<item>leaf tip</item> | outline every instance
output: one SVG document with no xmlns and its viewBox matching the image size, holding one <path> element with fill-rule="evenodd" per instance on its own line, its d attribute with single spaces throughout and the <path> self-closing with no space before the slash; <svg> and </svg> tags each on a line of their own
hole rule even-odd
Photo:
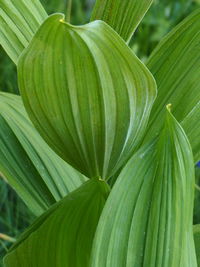
<svg viewBox="0 0 200 267">
<path fill-rule="evenodd" d="M 170 103 L 166 105 L 167 110 L 171 113 L 172 105 L 171 103 Z"/>
</svg>

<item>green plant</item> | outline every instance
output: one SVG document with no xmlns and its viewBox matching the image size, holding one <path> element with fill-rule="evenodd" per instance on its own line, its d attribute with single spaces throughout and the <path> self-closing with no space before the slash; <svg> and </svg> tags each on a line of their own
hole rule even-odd
<svg viewBox="0 0 200 267">
<path fill-rule="evenodd" d="M 147 61 L 147 68 L 127 45 L 139 23 L 152 3 L 151 0 L 122 1 L 118 0 L 96 0 L 90 23 L 82 26 L 74 26 L 66 22 L 63 14 L 55 14 L 48 17 L 39 1 L 18 0 L 14 1 L 0 0 L 0 41 L 9 56 L 17 66 L 19 86 L 22 97 L 6 93 L 0 93 L 0 170 L 27 205 L 38 218 L 19 238 L 6 255 L 4 262 L 5 266 L 100 267 L 138 267 L 142 266 L 191 267 L 197 266 L 199 246 L 199 226 L 195 227 L 195 250 L 193 234 L 193 215 L 195 180 L 194 165 L 200 158 L 200 131 L 199 118 L 200 104 L 199 76 L 200 56 L 199 50 L 200 40 L 200 9 L 194 12 L 170 32 L 160 43 Z M 31 120 L 27 117 L 23 103 Z"/>
<path fill-rule="evenodd" d="M 133 49 L 142 60 L 146 61 L 153 50 L 157 45 L 162 38 L 180 22 L 193 11 L 199 7 L 198 1 L 188 0 L 155 0 L 152 5 L 151 10 L 147 14 L 140 25 L 130 44 L 133 48 Z"/>
<path fill-rule="evenodd" d="M 0 259 L 7 252 L 9 247 L 13 242 L 15 240 L 14 237 L 18 236 L 20 232 L 24 231 L 26 227 L 30 225 L 33 221 L 34 216 L 29 212 L 28 211 L 24 204 L 14 192 L 7 186 L 6 182 L 3 181 L 3 179 L 0 179 L 0 194 L 1 198 L 0 207 L 1 214 L 0 221 Z M 0 262 L 0 266 L 2 266 L 1 263 L 1 259 Z"/>
</svg>

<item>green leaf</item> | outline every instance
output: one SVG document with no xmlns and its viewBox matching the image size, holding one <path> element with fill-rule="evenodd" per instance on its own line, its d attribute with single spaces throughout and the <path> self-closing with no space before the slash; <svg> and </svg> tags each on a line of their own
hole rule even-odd
<svg viewBox="0 0 200 267">
<path fill-rule="evenodd" d="M 197 259 L 198 266 L 200 266 L 200 225 L 194 225 L 193 230 L 194 228 L 194 235 L 195 247 L 196 251 Z"/>
<path fill-rule="evenodd" d="M 135 266 L 140 267 L 146 266 L 151 267 L 193 267 L 197 266 L 194 246 L 192 222 L 194 191 L 194 171 L 192 153 L 188 140 L 182 129 L 169 112 L 168 112 L 165 125 L 158 139 L 142 148 L 132 157 L 121 173 L 114 186 L 107 201 L 99 222 L 94 243 L 92 257 L 92 267 L 131 267 Z"/>
<path fill-rule="evenodd" d="M 200 110 L 200 33 L 199 29 L 200 27 L 200 10 L 197 10 L 183 21 L 162 40 L 151 56 L 147 65 L 153 74 L 157 82 L 158 88 L 158 95 L 152 110 L 148 131 L 149 140 L 154 135 L 159 132 L 165 112 L 165 105 L 168 103 L 172 103 L 173 107 L 173 112 L 178 121 L 182 124 L 191 143 L 194 155 L 195 161 L 200 160 L 200 144 L 199 140 L 200 132 L 200 122 L 199 118 Z"/>
<path fill-rule="evenodd" d="M 6 93 L 0 93 L 0 172 L 4 175 L 11 186 L 16 190 L 19 195 L 33 212 L 38 215 L 45 211 L 48 207 L 81 185 L 86 179 L 79 173 L 66 163 L 53 152 L 43 140 L 37 132 L 30 121 L 25 111 L 20 97 Z"/>
<path fill-rule="evenodd" d="M 17 63 L 19 55 L 21 54 L 25 47 L 27 47 L 30 41 L 41 24 L 45 19 L 47 15 L 45 11 L 39 1 L 40 0 L 29 1 L 31 0 L 0 0 L 0 43 L 14 63 Z"/>
<path fill-rule="evenodd" d="M 25 267 L 29 266 L 46 267 L 52 266 L 61 267 L 84 267 L 89 266 L 90 255 L 91 251 L 92 243 L 99 218 L 109 192 L 109 187 L 105 182 L 94 179 L 87 182 L 78 189 L 70 194 L 53 207 L 33 224 L 30 229 L 23 234 L 19 240 L 13 247 L 6 257 L 4 262 L 6 267 Z"/>
<path fill-rule="evenodd" d="M 156 89 L 155 81 L 150 73 L 123 41 L 105 22 L 98 21 L 82 26 L 75 26 L 65 23 L 61 14 L 55 14 L 47 19 L 41 27 L 20 59 L 18 67 L 18 74 L 20 89 L 25 106 L 31 119 L 40 133 L 47 142 L 61 157 L 88 177 L 97 177 L 108 178 L 119 169 L 136 148 L 144 134 L 150 111 L 155 97 Z"/>
<path fill-rule="evenodd" d="M 152 0 L 122 0 L 124 1 L 118 0 L 97 0 L 92 14 L 91 20 L 103 20 L 113 28 L 125 41 L 129 42 L 132 36 L 140 22 L 143 18 L 146 13 L 153 2 Z"/>
</svg>

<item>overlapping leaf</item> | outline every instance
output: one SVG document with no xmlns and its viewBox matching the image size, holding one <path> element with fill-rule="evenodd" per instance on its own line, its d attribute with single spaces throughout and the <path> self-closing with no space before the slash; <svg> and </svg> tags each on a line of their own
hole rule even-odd
<svg viewBox="0 0 200 267">
<path fill-rule="evenodd" d="M 0 43 L 12 60 L 16 63 L 20 54 L 29 43 L 35 33 L 41 24 L 47 16 L 45 11 L 39 1 L 40 0 L 29 1 L 31 0 L 0 0 Z"/>
<path fill-rule="evenodd" d="M 46 210 L 51 205 L 65 196 L 68 192 L 73 190 L 80 186 L 86 180 L 87 179 L 67 164 L 53 152 L 43 140 L 32 125 L 25 111 L 20 97 L 6 93 L 0 93 L 0 172 L 4 174 L 10 185 L 16 190 L 19 195 L 33 212 L 38 215 Z"/>
<path fill-rule="evenodd" d="M 61 267 L 85 267 L 89 266 L 90 254 L 94 235 L 99 218 L 109 192 L 109 188 L 105 182 L 94 179 L 84 184 L 77 190 L 70 194 L 53 207 L 45 214 L 35 222 L 31 228 L 26 232 L 22 236 L 18 242 L 14 246 L 5 258 L 5 267 L 25 267 L 29 266 L 46 267 L 52 266 Z"/>
<path fill-rule="evenodd" d="M 151 56 L 147 65 L 155 77 L 158 87 L 158 96 L 153 107 L 148 130 L 148 137 L 151 138 L 157 133 L 162 125 L 162 118 L 164 117 L 165 109 L 165 105 L 169 102 L 173 104 L 173 111 L 175 116 L 184 128 L 192 146 L 194 155 L 196 161 L 200 159 L 200 84 L 200 10 L 197 10 L 182 22 L 163 39 Z"/>
<path fill-rule="evenodd" d="M 154 79 L 146 68 L 126 45 L 122 39 L 107 25 L 103 22 L 99 21 L 78 27 L 65 23 L 62 15 L 56 14 L 51 16 L 45 21 L 20 59 L 18 69 L 19 84 L 24 103 L 30 117 L 42 136 L 48 143 L 61 157 L 88 177 L 99 177 L 108 178 L 126 161 L 143 137 L 146 125 L 156 92 Z"/>
<path fill-rule="evenodd" d="M 166 267 L 193 267 L 197 266 L 194 246 L 192 222 L 194 190 L 194 172 L 192 156 L 192 152 L 188 141 L 182 129 L 174 119 L 171 114 L 167 114 L 166 122 L 161 134 L 157 140 L 141 149 L 133 156 L 120 175 L 107 201 L 98 226 L 96 234 L 92 257 L 92 267 L 131 267 L 135 266 L 140 267 Z"/>
<path fill-rule="evenodd" d="M 122 0 L 124 1 L 118 0 L 97 0 L 92 14 L 92 20 L 103 20 L 113 28 L 124 40 L 128 42 L 131 38 L 138 25 L 151 5 L 153 1 L 151 0 Z"/>
</svg>

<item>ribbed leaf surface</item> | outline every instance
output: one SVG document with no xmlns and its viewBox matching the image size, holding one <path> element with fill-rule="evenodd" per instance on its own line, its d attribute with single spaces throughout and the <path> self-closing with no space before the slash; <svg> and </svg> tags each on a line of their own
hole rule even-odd
<svg viewBox="0 0 200 267">
<path fill-rule="evenodd" d="M 21 54 L 25 47 L 27 47 L 30 41 L 42 22 L 43 22 L 47 15 L 45 11 L 39 1 L 40 0 L 29 1 L 31 0 L 0 0 L 0 43 L 12 60 L 16 63 L 20 54 Z"/>
<path fill-rule="evenodd" d="M 150 146 L 144 147 L 137 152 L 126 165 L 115 184 L 107 201 L 101 217 L 97 230 L 93 249 L 92 262 L 92 267 L 162 267 L 193 267 L 197 266 L 194 246 L 192 222 L 194 190 L 194 170 L 192 156 L 192 152 L 188 141 L 182 129 L 171 115 L 168 113 L 165 125 L 158 139 Z"/>
<path fill-rule="evenodd" d="M 95 231 L 99 218 L 109 192 L 109 189 L 105 182 L 95 180 L 91 180 L 84 184 L 77 190 L 70 194 L 49 210 L 49 211 L 36 221 L 28 231 L 24 233 L 5 258 L 5 266 L 8 267 L 47 267 L 51 266 L 60 267 L 85 267 L 89 266 L 90 254 Z"/>
<path fill-rule="evenodd" d="M 6 178 L 11 186 L 16 190 L 19 195 L 33 212 L 38 215 L 45 211 L 48 207 L 81 185 L 86 179 L 79 173 L 57 156 L 42 139 L 33 126 L 28 117 L 25 111 L 20 97 L 6 93 L 0 93 L 0 171 Z"/>
<path fill-rule="evenodd" d="M 125 41 L 129 42 L 132 36 L 138 25 L 151 5 L 153 1 L 151 0 L 122 0 L 124 1 L 118 0 L 97 0 L 93 11 L 91 20 L 103 20 L 113 28 Z"/>
<path fill-rule="evenodd" d="M 41 27 L 20 59 L 18 69 L 19 84 L 25 106 L 33 122 L 42 136 L 48 143 L 61 157 L 88 177 L 100 177 L 107 178 L 116 172 L 132 153 L 143 137 L 150 111 L 156 92 L 156 88 L 154 80 L 150 73 L 123 41 L 105 22 L 98 21 L 78 27 L 65 23 L 62 15 L 56 14 L 48 18 Z"/>
<path fill-rule="evenodd" d="M 152 72 L 157 82 L 158 88 L 158 96 L 153 107 L 149 125 L 148 133 L 150 138 L 157 133 L 162 125 L 162 119 L 165 113 L 165 105 L 168 103 L 172 103 L 173 107 L 173 112 L 175 116 L 184 128 L 192 146 L 194 156 L 196 161 L 200 159 L 200 80 L 200 10 L 197 10 L 176 27 L 173 31 L 162 40 L 151 56 L 147 65 Z"/>
</svg>

